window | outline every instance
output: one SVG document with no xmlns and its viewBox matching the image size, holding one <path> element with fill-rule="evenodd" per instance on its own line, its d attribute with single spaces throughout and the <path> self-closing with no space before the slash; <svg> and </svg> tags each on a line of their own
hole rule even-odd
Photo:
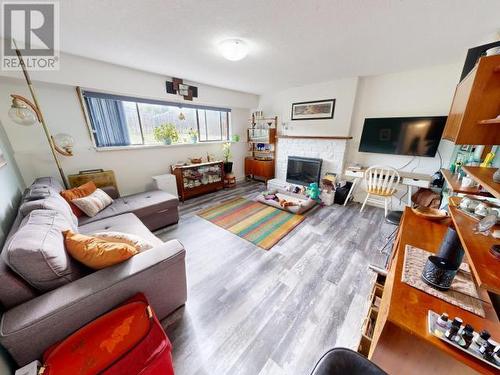
<svg viewBox="0 0 500 375">
<path fill-rule="evenodd" d="M 179 143 L 191 143 L 193 130 L 197 132 L 199 142 L 222 141 L 229 140 L 229 130 L 231 109 L 217 108 L 186 104 L 182 104 L 137 98 L 86 91 L 81 91 L 87 111 L 94 140 L 97 147 L 110 147 L 144 145 L 156 145 L 161 143 L 154 138 L 154 128 L 164 124 L 173 124 L 179 134 Z"/>
</svg>

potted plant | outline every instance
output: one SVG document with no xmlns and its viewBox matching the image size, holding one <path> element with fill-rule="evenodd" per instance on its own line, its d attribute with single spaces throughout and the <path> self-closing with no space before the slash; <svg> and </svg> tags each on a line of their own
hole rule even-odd
<svg viewBox="0 0 500 375">
<path fill-rule="evenodd" d="M 190 128 L 188 132 L 188 136 L 189 135 L 191 139 L 191 143 L 197 143 L 198 137 L 198 131 L 193 129 L 194 128 Z"/>
<path fill-rule="evenodd" d="M 178 142 L 179 138 L 179 134 L 175 126 L 171 123 L 167 123 L 161 125 L 154 128 L 154 137 L 157 141 L 162 142 L 166 145 L 170 145 L 170 144 Z"/>
<path fill-rule="evenodd" d="M 225 142 L 223 145 L 223 151 L 224 167 L 224 171 L 227 175 L 228 174 L 232 172 L 233 163 L 228 160 L 232 158 L 231 149 L 231 142 Z"/>
</svg>

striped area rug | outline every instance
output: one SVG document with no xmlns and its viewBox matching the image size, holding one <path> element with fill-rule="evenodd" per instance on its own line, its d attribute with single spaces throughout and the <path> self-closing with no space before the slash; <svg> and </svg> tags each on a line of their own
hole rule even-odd
<svg viewBox="0 0 500 375">
<path fill-rule="evenodd" d="M 304 215 L 297 215 L 257 202 L 252 201 L 241 197 L 237 197 L 210 208 L 200 211 L 197 215 L 249 241 L 265 250 L 269 250 L 293 229 L 304 220 Z"/>
</svg>

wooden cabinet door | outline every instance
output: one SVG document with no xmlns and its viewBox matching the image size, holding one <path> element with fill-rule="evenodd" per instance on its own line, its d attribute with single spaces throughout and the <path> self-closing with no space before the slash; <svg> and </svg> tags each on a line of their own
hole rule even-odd
<svg viewBox="0 0 500 375">
<path fill-rule="evenodd" d="M 253 169 L 253 175 L 261 177 L 264 177 L 265 171 L 265 167 L 262 161 L 256 160 L 254 160 Z"/>
<path fill-rule="evenodd" d="M 253 175 L 254 167 L 253 169 L 254 164 L 254 160 L 250 158 L 245 158 L 245 174 L 246 176 L 251 175 Z"/>
<path fill-rule="evenodd" d="M 453 100 L 442 137 L 443 138 L 455 142 L 457 139 L 462 123 L 474 80 L 476 70 L 472 70 L 456 88 L 455 94 Z"/>
<path fill-rule="evenodd" d="M 254 175 L 261 177 L 263 177 L 267 180 L 268 179 L 274 178 L 274 161 L 255 161 Z"/>
<path fill-rule="evenodd" d="M 500 144 L 500 124 L 496 123 L 492 124 L 482 124 L 480 121 L 494 119 L 500 114 L 500 55 L 481 57 L 477 66 L 458 84 L 443 135 L 442 137 L 458 144 L 468 144 L 491 145 Z"/>
</svg>

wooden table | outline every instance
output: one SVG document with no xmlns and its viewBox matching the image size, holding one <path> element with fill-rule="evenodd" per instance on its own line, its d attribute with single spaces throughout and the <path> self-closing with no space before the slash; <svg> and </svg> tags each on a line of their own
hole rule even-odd
<svg viewBox="0 0 500 375">
<path fill-rule="evenodd" d="M 400 374 L 469 374 L 473 369 L 479 373 L 490 374 L 497 373 L 495 369 L 449 345 L 428 333 L 427 328 L 427 314 L 429 309 L 438 313 L 447 312 L 451 318 L 458 316 L 476 329 L 487 329 L 496 339 L 500 339 L 500 323 L 491 304 L 483 303 L 487 318 L 482 318 L 406 284 L 401 281 L 405 248 L 409 244 L 433 252 L 437 251 L 448 227 L 439 223 L 431 222 L 417 216 L 407 207 L 404 213 L 395 247 L 395 257 L 393 258 L 384 290 L 370 350 L 369 358 L 389 373 Z M 488 294 L 483 290 L 478 290 L 483 300 L 490 302 Z"/>
</svg>

